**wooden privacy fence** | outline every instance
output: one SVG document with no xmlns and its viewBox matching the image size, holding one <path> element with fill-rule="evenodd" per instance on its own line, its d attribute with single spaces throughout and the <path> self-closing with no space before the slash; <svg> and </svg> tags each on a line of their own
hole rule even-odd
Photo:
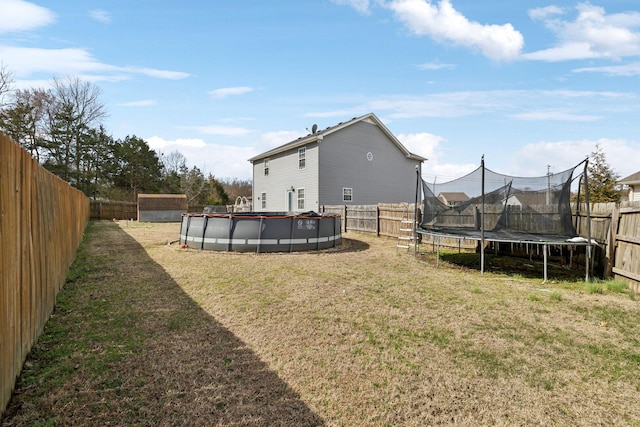
<svg viewBox="0 0 640 427">
<path fill-rule="evenodd" d="M 415 204 L 403 203 L 394 204 L 383 203 L 376 205 L 325 205 L 320 209 L 324 213 L 333 213 L 342 215 L 342 227 L 343 231 L 356 231 L 370 233 L 374 233 L 378 236 L 390 237 L 397 238 L 400 231 L 400 226 L 403 219 L 414 219 L 414 214 Z"/>
<path fill-rule="evenodd" d="M 610 261 L 611 271 L 616 279 L 625 281 L 636 292 L 640 292 L 640 206 L 633 207 L 616 207 L 612 213 L 610 239 L 608 245 L 607 257 Z"/>
<path fill-rule="evenodd" d="M 90 202 L 90 219 L 121 220 L 137 220 L 138 216 L 138 211 L 137 213 L 138 206 L 136 202 L 113 201 L 103 200 L 92 200 Z"/>
<path fill-rule="evenodd" d="M 21 147 L 0 132 L 0 281 L 0 378 L 0 413 L 4 412 L 25 359 L 44 327 L 52 312 L 57 294 L 64 283 L 89 217 L 89 200 L 80 192 L 44 169 Z"/>
</svg>

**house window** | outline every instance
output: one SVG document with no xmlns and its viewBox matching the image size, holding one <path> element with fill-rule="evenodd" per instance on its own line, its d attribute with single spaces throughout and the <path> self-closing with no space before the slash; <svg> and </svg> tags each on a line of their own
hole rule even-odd
<svg viewBox="0 0 640 427">
<path fill-rule="evenodd" d="M 303 188 L 299 188 L 298 190 L 297 188 L 297 206 L 299 210 L 304 210 L 305 208 L 305 203 L 304 196 L 305 198 L 304 190 Z"/>
<path fill-rule="evenodd" d="M 303 148 L 299 148 L 298 153 L 299 170 L 305 169 L 306 165 L 306 149 L 304 146 Z"/>
<path fill-rule="evenodd" d="M 268 176 L 269 174 L 269 160 L 268 158 L 264 160 L 264 176 Z"/>
<path fill-rule="evenodd" d="M 342 195 L 344 203 L 345 202 L 350 202 L 354 199 L 352 197 L 353 193 L 352 188 L 344 188 L 342 189 L 343 195 Z"/>
<path fill-rule="evenodd" d="M 266 209 L 266 203 L 267 203 L 266 199 L 267 197 L 266 192 L 262 192 L 261 195 L 261 207 L 262 209 Z"/>
</svg>

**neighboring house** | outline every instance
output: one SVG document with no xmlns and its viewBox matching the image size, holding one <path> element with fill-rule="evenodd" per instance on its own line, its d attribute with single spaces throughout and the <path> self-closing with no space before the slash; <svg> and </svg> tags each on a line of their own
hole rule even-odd
<svg viewBox="0 0 640 427">
<path fill-rule="evenodd" d="M 460 204 L 469 200 L 469 197 L 463 192 L 443 192 L 438 195 L 438 199 L 443 203 L 449 206 L 456 206 Z"/>
<path fill-rule="evenodd" d="M 629 187 L 628 200 L 631 201 L 640 201 L 640 171 L 639 171 L 623 179 L 618 181 L 618 185 L 619 184 L 625 185 Z"/>
<path fill-rule="evenodd" d="M 314 124 L 310 134 L 249 159 L 253 166 L 253 210 L 275 212 L 282 211 L 295 212 L 320 211 L 322 205 L 368 205 L 382 203 L 414 203 L 418 177 L 421 173 L 421 165 L 426 159 L 408 151 L 374 114 L 370 113 L 319 131 Z"/>
</svg>

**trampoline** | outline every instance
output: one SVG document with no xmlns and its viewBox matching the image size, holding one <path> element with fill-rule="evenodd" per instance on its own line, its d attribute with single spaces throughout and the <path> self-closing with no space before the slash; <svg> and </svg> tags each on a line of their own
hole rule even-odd
<svg viewBox="0 0 640 427">
<path fill-rule="evenodd" d="M 547 281 L 548 252 L 551 246 L 569 246 L 573 255 L 573 247 L 585 246 L 586 281 L 589 277 L 589 264 L 593 242 L 588 225 L 586 238 L 581 236 L 576 231 L 577 216 L 572 215 L 571 200 L 571 190 L 575 180 L 579 178 L 578 199 L 582 188 L 586 189 L 587 159 L 569 170 L 537 177 L 519 177 L 500 174 L 485 168 L 484 157 L 479 168 L 461 178 L 443 183 L 428 183 L 422 180 L 423 204 L 422 220 L 415 231 L 420 234 L 433 236 L 438 243 L 438 256 L 440 238 L 452 238 L 478 241 L 481 255 L 480 268 L 484 273 L 484 256 L 485 244 L 489 242 L 511 243 L 542 246 L 544 257 L 544 281 Z M 590 224 L 588 191 L 585 192 L 587 224 Z M 584 164 L 584 171 L 579 169 Z"/>
</svg>

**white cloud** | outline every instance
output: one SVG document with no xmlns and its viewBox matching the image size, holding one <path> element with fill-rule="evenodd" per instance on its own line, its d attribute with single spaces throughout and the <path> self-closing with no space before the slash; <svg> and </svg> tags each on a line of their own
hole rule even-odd
<svg viewBox="0 0 640 427">
<path fill-rule="evenodd" d="M 421 36 L 426 35 L 437 41 L 447 42 L 479 50 L 487 57 L 497 61 L 517 59 L 524 45 L 524 38 L 511 24 L 497 25 L 484 25 L 469 20 L 453 7 L 450 0 L 442 0 L 436 5 L 426 0 L 393 0 L 387 5 L 412 33 Z"/>
<path fill-rule="evenodd" d="M 157 150 L 169 147 L 203 147 L 207 144 L 201 139 L 192 139 L 180 138 L 173 140 L 167 140 L 157 136 L 151 137 L 146 139 L 146 140 L 150 148 Z"/>
<path fill-rule="evenodd" d="M 0 34 L 11 32 L 30 30 L 48 25 L 55 20 L 55 15 L 48 9 L 23 0 L 1 0 L 0 5 L 2 12 L 0 15 Z"/>
<path fill-rule="evenodd" d="M 209 92 L 209 95 L 214 99 L 221 99 L 225 98 L 229 96 L 240 95 L 248 93 L 253 91 L 253 88 L 245 86 L 239 87 L 229 87 L 216 89 Z"/>
<path fill-rule="evenodd" d="M 306 135 L 305 133 L 297 131 L 272 131 L 261 134 L 260 151 L 263 152 L 295 140 L 298 138 Z"/>
<path fill-rule="evenodd" d="M 491 112 L 498 113 L 508 105 L 513 103 L 514 97 L 532 96 L 527 91 L 466 91 L 456 92 L 439 93 L 422 96 L 399 96 L 369 101 L 364 108 L 369 111 L 390 111 L 386 115 L 391 119 L 401 119 L 425 117 L 458 117 Z"/>
<path fill-rule="evenodd" d="M 85 72 L 90 72 L 103 71 L 114 68 L 98 62 L 92 57 L 87 50 L 75 48 L 53 49 L 31 48 L 17 47 L 0 45 L 0 55 L 11 67 L 18 77 L 25 77 L 35 73 L 46 72 L 57 74 L 72 74 L 76 75 Z"/>
<path fill-rule="evenodd" d="M 109 24 L 111 21 L 111 15 L 106 11 L 98 9 L 94 9 L 96 10 L 91 10 L 89 14 L 91 18 L 101 23 L 105 24 Z"/>
<path fill-rule="evenodd" d="M 138 100 L 140 101 L 135 101 L 119 104 L 120 106 L 127 107 L 143 107 L 155 105 L 157 104 L 156 100 Z"/>
<path fill-rule="evenodd" d="M 541 165 L 550 165 L 552 172 L 559 172 L 575 166 L 595 151 L 597 143 L 601 146 L 607 162 L 612 169 L 622 177 L 627 176 L 638 171 L 638 166 L 640 162 L 640 143 L 617 139 L 602 138 L 591 140 L 570 140 L 550 142 L 549 141 L 527 144 L 521 148 L 512 156 L 507 173 L 512 173 L 522 176 L 542 176 L 542 171 L 532 169 Z"/>
<path fill-rule="evenodd" d="M 397 137 L 400 142 L 411 152 L 434 161 L 437 157 L 436 150 L 439 145 L 440 144 L 446 141 L 444 137 L 422 132 L 424 133 L 408 134 L 399 134 Z"/>
<path fill-rule="evenodd" d="M 181 79 L 189 76 L 188 73 L 135 67 L 123 67 L 106 64 L 95 59 L 86 49 L 76 48 L 50 49 L 9 46 L 0 44 L 0 57 L 10 65 L 17 78 L 25 78 L 38 73 L 47 73 L 53 76 L 70 75 L 82 76 L 85 80 L 123 80 L 129 78 L 133 74 L 140 74 L 163 79 Z M 95 73 L 104 73 L 96 76 Z"/>
<path fill-rule="evenodd" d="M 538 20 L 544 20 L 550 16 L 563 14 L 565 12 L 560 7 L 551 5 L 553 6 L 542 7 L 540 8 L 535 8 L 528 11 L 528 14 L 531 19 Z"/>
<path fill-rule="evenodd" d="M 330 110 L 332 111 L 318 112 L 313 112 L 304 114 L 304 117 L 313 118 L 324 118 L 345 117 L 357 117 L 361 115 L 366 114 L 361 112 L 362 110 L 359 112 L 354 112 L 354 110 Z"/>
<path fill-rule="evenodd" d="M 209 125 L 207 126 L 202 126 L 196 127 L 194 128 L 203 134 L 212 135 L 237 136 L 251 134 L 251 130 L 241 127 L 224 126 L 214 125 Z"/>
<path fill-rule="evenodd" d="M 208 143 L 201 139 L 183 139 L 167 140 L 158 136 L 145 139 L 150 147 L 159 154 L 167 153 L 178 151 L 185 157 L 188 168 L 197 166 L 205 175 L 212 174 L 217 178 L 227 178 L 252 179 L 252 169 L 248 159 L 259 153 L 252 147 L 241 147 Z"/>
<path fill-rule="evenodd" d="M 369 8 L 370 4 L 369 0 L 330 0 L 334 3 L 340 5 L 344 5 L 349 6 L 353 8 L 357 11 L 362 14 L 369 14 L 370 10 Z"/>
<path fill-rule="evenodd" d="M 630 12 L 614 14 L 606 14 L 604 7 L 591 5 L 590 3 L 579 3 L 577 7 L 577 16 L 573 21 L 563 20 L 557 15 L 561 15 L 563 11 L 554 9 L 552 13 L 545 13 L 538 9 L 529 12 L 532 18 L 542 20 L 547 28 L 551 30 L 557 37 L 558 41 L 554 47 L 530 53 L 524 54 L 522 58 L 534 60 L 550 61 L 548 62 L 582 59 L 602 58 L 616 60 L 626 57 L 640 55 L 640 34 L 637 30 L 640 25 L 640 12 Z"/>
<path fill-rule="evenodd" d="M 596 115 L 578 114 L 562 110 L 540 110 L 536 111 L 530 111 L 511 115 L 510 117 L 521 120 L 532 121 L 557 121 L 580 122 L 590 122 L 602 119 L 602 117 Z"/>
<path fill-rule="evenodd" d="M 434 70 L 432 71 L 438 70 L 447 69 L 445 70 L 455 69 L 457 65 L 451 64 L 445 64 L 437 62 L 433 62 L 435 63 L 426 63 L 418 65 L 417 68 L 424 70 Z"/>
<path fill-rule="evenodd" d="M 598 58 L 600 56 L 591 49 L 591 45 L 589 43 L 581 42 L 568 42 L 556 47 L 542 50 L 530 53 L 523 54 L 523 58 L 530 60 L 540 60 L 550 62 L 555 62 L 571 60 L 590 59 Z"/>
<path fill-rule="evenodd" d="M 477 165 L 469 164 L 454 164 L 443 162 L 444 154 L 441 148 L 442 144 L 446 143 L 446 139 L 440 136 L 427 133 L 417 133 L 413 134 L 401 134 L 397 135 L 398 140 L 411 152 L 419 155 L 428 159 L 422 166 L 422 178 L 428 181 L 446 182 L 467 174 L 477 168 Z"/>
<path fill-rule="evenodd" d="M 575 73 L 583 73 L 590 72 L 606 74 L 612 76 L 640 76 L 640 62 L 635 62 L 629 64 L 613 66 L 593 67 L 587 67 L 579 68 L 572 71 Z"/>
<path fill-rule="evenodd" d="M 163 79 L 173 80 L 177 80 L 186 78 L 190 76 L 190 74 L 185 72 L 180 72 L 147 68 L 127 67 L 122 67 L 121 70 L 126 71 L 133 73 L 146 75 L 152 77 Z"/>
</svg>

